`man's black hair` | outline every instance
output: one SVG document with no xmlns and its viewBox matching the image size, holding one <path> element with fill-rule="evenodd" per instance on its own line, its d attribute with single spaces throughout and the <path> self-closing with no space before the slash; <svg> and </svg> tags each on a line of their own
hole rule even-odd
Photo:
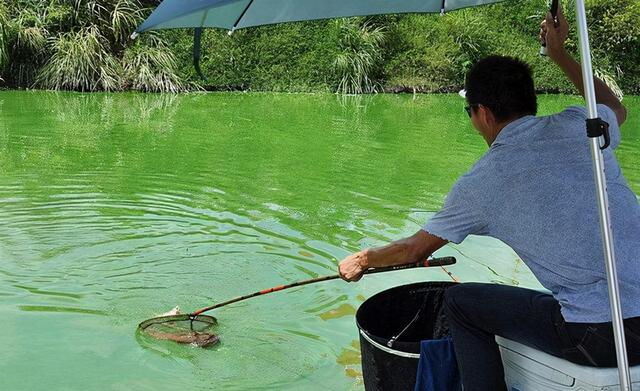
<svg viewBox="0 0 640 391">
<path fill-rule="evenodd" d="M 503 121 L 526 115 L 535 115 L 537 111 L 537 103 L 531 69 L 527 64 L 515 58 L 494 55 L 484 58 L 476 63 L 469 71 L 466 77 L 465 87 L 467 100 L 470 105 L 481 104 L 490 109 L 498 121 Z"/>
</svg>

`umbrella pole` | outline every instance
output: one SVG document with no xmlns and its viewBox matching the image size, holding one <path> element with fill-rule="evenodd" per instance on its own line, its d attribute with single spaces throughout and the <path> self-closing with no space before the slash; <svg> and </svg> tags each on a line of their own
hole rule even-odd
<svg viewBox="0 0 640 391">
<path fill-rule="evenodd" d="M 603 155 L 601 150 L 599 137 L 591 137 L 590 142 L 598 205 L 608 286 L 617 359 L 620 382 L 620 389 L 624 391 L 631 391 L 631 382 L 626 350 L 623 322 L 615 260 L 613 237 L 611 227 Z M 578 25 L 583 80 L 587 110 L 589 119 L 594 119 L 598 117 L 592 68 L 584 0 L 576 0 L 576 9 Z"/>
</svg>

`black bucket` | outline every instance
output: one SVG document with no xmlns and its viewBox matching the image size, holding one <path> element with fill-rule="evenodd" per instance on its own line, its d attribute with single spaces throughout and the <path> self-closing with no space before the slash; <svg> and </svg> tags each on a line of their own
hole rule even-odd
<svg viewBox="0 0 640 391">
<path fill-rule="evenodd" d="M 446 338 L 449 334 L 448 325 L 444 315 L 443 302 L 445 289 L 456 283 L 450 282 L 425 282 L 395 287 L 379 293 L 366 300 L 357 311 L 356 320 L 360 333 L 361 359 L 365 389 L 369 391 L 376 390 L 390 390 L 396 391 L 414 390 L 420 351 L 420 341 L 425 340 Z"/>
</svg>

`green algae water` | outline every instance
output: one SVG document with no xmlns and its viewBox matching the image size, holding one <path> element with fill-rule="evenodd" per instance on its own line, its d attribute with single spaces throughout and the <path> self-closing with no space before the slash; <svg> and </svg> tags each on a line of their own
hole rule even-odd
<svg viewBox="0 0 640 391">
<path fill-rule="evenodd" d="M 458 95 L 384 95 L 357 97 L 310 95 L 228 93 L 171 95 L 0 92 L 0 373 L 0 390 L 362 390 L 355 312 L 361 302 L 378 291 L 412 281 L 450 279 L 442 269 L 423 269 L 369 276 L 354 284 L 332 281 L 263 296 L 215 310 L 222 343 L 208 350 L 162 341 L 150 341 L 135 333 L 138 322 L 179 305 L 184 312 L 279 284 L 335 273 L 337 262 L 349 253 L 414 233 L 441 205 L 452 183 L 487 150 L 483 140 L 471 126 Z M 461 281 L 486 281 L 530 287 L 540 287 L 513 251 L 493 239 L 470 237 L 462 245 L 446 245 L 437 255 L 454 255 L 459 263 L 447 269 Z M 616 155 L 633 190 L 640 194 L 640 97 L 625 98 L 630 114 Z M 549 114 L 580 100 L 576 97 L 541 96 L 540 114 Z"/>
</svg>

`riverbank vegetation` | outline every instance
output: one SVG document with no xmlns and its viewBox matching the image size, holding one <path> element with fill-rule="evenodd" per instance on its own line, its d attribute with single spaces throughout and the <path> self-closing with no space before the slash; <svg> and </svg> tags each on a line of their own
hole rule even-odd
<svg viewBox="0 0 640 391">
<path fill-rule="evenodd" d="M 147 34 L 138 41 L 131 41 L 129 36 L 150 9 L 137 0 L 51 0 L 0 0 L 0 74 L 7 86 L 15 88 L 37 88 L 63 90 L 96 91 L 114 91 L 127 89 L 170 92 L 186 90 L 185 78 L 178 74 L 174 55 L 159 34 Z"/>
<path fill-rule="evenodd" d="M 174 30 L 146 33 L 132 41 L 128 36 L 158 3 L 151 0 L 0 0 L 0 86 L 11 88 L 33 88 L 96 91 L 134 90 L 172 92 L 203 88 L 213 90 L 302 91 L 354 93 L 390 91 L 444 92 L 457 90 L 463 85 L 465 71 L 479 58 L 494 53 L 520 57 L 532 65 L 539 91 L 574 93 L 573 88 L 560 71 L 545 58 L 538 55 L 537 31 L 547 5 L 544 0 L 513 1 L 438 15 L 391 15 L 286 24 L 237 31 L 231 36 L 220 30 L 208 29 L 203 33 L 201 66 L 207 80 L 200 80 L 192 66 L 192 30 Z M 640 94 L 640 3 L 636 0 L 587 0 L 594 65 L 597 73 L 617 90 L 632 94 Z M 574 9 L 571 2 L 565 2 L 565 15 L 573 22 Z M 570 50 L 577 54 L 577 40 L 574 30 L 568 44 Z"/>
</svg>

